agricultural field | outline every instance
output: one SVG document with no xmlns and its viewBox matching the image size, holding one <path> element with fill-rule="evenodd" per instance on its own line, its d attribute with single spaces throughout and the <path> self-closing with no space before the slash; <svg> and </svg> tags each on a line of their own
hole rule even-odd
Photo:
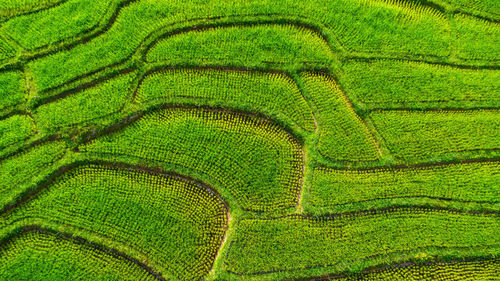
<svg viewBox="0 0 500 281">
<path fill-rule="evenodd" d="M 376 280 L 500 280 L 500 1 L 494 0 L 264 0 L 206 1 L 142 0 L 0 0 L 0 280 L 94 280 L 255 281 Z"/>
</svg>

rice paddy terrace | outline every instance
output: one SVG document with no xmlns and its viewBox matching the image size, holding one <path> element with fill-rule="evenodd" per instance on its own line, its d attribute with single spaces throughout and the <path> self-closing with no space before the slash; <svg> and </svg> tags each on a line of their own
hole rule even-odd
<svg viewBox="0 0 500 281">
<path fill-rule="evenodd" d="M 251 0 L 222 1 L 218 0 L 1 0 L 0 5 L 0 280 L 304 280 L 500 280 L 500 2 L 495 0 Z"/>
</svg>

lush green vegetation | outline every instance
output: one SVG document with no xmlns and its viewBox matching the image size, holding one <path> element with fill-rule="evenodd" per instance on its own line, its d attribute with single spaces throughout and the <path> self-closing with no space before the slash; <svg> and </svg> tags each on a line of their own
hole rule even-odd
<svg viewBox="0 0 500 281">
<path fill-rule="evenodd" d="M 136 102 L 142 104 L 146 103 L 152 105 L 164 103 L 173 104 L 186 104 L 191 105 L 233 108 L 249 112 L 261 112 L 266 113 L 272 117 L 284 121 L 290 127 L 296 124 L 308 131 L 314 131 L 315 127 L 313 113 L 294 81 L 282 73 L 266 73 L 243 71 L 225 71 L 214 69 L 197 69 L 193 70 L 187 69 L 169 69 L 148 75 L 142 82 L 136 94 Z"/>
<path fill-rule="evenodd" d="M 490 0 L 284 0 L 280 1 L 162 0 L 1 0 L 0 9 L 0 280 L 161 280 L 254 281 L 315 280 L 495 280 L 499 269 L 500 183 L 500 44 L 500 1 Z"/>
<path fill-rule="evenodd" d="M 379 133 L 383 138 L 387 146 L 395 156 L 409 162 L 430 162 L 444 160 L 452 160 L 470 158 L 498 157 L 500 149 L 500 125 L 499 112 L 495 110 L 489 111 L 448 111 L 436 112 L 390 111 L 374 112 L 370 116 Z"/>
<path fill-rule="evenodd" d="M 9 0 L 3 0 L 0 4 L 0 16 L 5 16 L 9 17 L 14 16 L 21 14 L 46 8 L 54 5 L 60 3 L 67 1 L 68 0 Z"/>
<path fill-rule="evenodd" d="M 80 146 L 80 151 L 103 156 L 107 155 L 112 159 L 117 156 L 124 155 L 162 163 L 167 168 L 181 173 L 186 172 L 195 175 L 201 175 L 210 184 L 227 190 L 245 210 L 272 210 L 294 206 L 297 200 L 302 172 L 302 158 L 300 146 L 290 135 L 269 121 L 249 116 L 200 109 L 168 108 L 158 110 L 148 114 L 124 129 L 115 133 L 101 137 L 87 144 Z"/>
<path fill-rule="evenodd" d="M 402 202 L 410 205 L 414 199 L 415 205 L 428 204 L 440 207 L 452 205 L 454 201 L 480 203 L 496 203 L 493 210 L 498 210 L 500 199 L 500 166 L 498 162 L 478 162 L 480 163 L 456 164 L 424 167 L 420 168 L 411 168 L 356 170 L 330 169 L 321 167 L 314 170 L 314 174 L 310 189 L 305 200 L 305 205 L 311 204 L 313 211 L 319 210 L 327 212 L 349 210 L 362 210 L 367 208 L 386 207 Z"/>
<path fill-rule="evenodd" d="M 318 151 L 325 156 L 331 159 L 353 161 L 360 161 L 375 160 L 380 156 L 375 141 L 361 119 L 354 110 L 348 99 L 332 78 L 325 75 L 312 73 L 304 73 L 302 76 L 306 89 L 305 93 L 308 99 L 312 100 L 316 109 L 315 116 L 317 120 L 319 129 L 319 138 Z"/>
<path fill-rule="evenodd" d="M 351 100 L 355 100 L 360 108 L 367 109 L 413 108 L 417 109 L 428 108 L 457 108 L 498 107 L 500 103 L 500 96 L 497 91 L 500 87 L 500 73 L 496 70 L 487 70 L 463 69 L 447 66 L 417 62 L 386 60 L 377 60 L 372 62 L 354 61 L 348 61 L 343 66 L 344 71 L 339 82 L 345 89 Z"/>
<path fill-rule="evenodd" d="M 24 101 L 25 91 L 25 85 L 22 73 L 18 71 L 9 71 L 7 72 L 0 72 L 0 112 L 9 107 L 14 106 L 20 104 Z"/>
<path fill-rule="evenodd" d="M 218 27 L 195 30 L 173 35 L 159 41 L 146 55 L 146 61 L 151 62 L 162 62 L 172 64 L 185 63 L 195 65 L 220 65 L 223 61 L 225 65 L 232 65 L 250 67 L 265 67 L 269 65 L 278 65 L 282 66 L 298 64 L 322 64 L 329 65 L 332 61 L 333 54 L 327 42 L 313 30 L 291 25 L 263 24 L 262 25 Z"/>
<path fill-rule="evenodd" d="M 52 167 L 65 153 L 66 148 L 64 144 L 60 142 L 51 142 L 43 144 L 28 149 L 24 152 L 8 158 L 0 162 L 0 169 L 2 173 L 0 184 L 0 192 L 2 195 L 0 198 L 0 211 L 7 205 L 14 202 L 36 186 L 42 181 L 54 170 Z"/>
<path fill-rule="evenodd" d="M 30 231 L 19 235 L 7 243 L 0 251 L 0 280 L 35 280 L 39 281 L 48 280 L 60 281 L 67 280 L 90 280 L 94 281 L 119 280 L 157 280 L 152 275 L 142 268 L 127 259 L 80 242 L 60 236 L 50 232 L 38 231 Z"/>
<path fill-rule="evenodd" d="M 351 270 L 361 270 L 375 263 L 399 262 L 414 258 L 429 256 L 438 257 L 453 254 L 458 256 L 474 252 L 494 256 L 499 255 L 497 245 L 500 241 L 496 231 L 500 226 L 500 222 L 497 215 L 461 213 L 428 209 L 404 208 L 400 209 L 325 217 L 291 216 L 267 220 L 254 219 L 242 220 L 237 226 L 232 245 L 228 252 L 224 267 L 229 273 L 245 275 L 249 280 L 273 280 L 308 275 L 308 270 L 315 274 L 331 270 L 340 271 Z M 270 273 L 266 278 L 262 273 Z"/>
<path fill-rule="evenodd" d="M 473 17 L 472 17 L 459 14 L 454 17 L 456 28 L 457 41 L 456 39 L 457 56 L 463 58 L 481 60 L 498 60 L 500 53 L 498 46 L 498 42 L 500 41 L 500 28 L 497 23 L 494 23 Z"/>
<path fill-rule="evenodd" d="M 65 174 L 45 189 L 40 191 L 36 197 L 4 215 L 0 223 L 1 228 L 5 230 L 12 226 L 28 226 L 36 222 L 42 222 L 73 226 L 89 236 L 97 235 L 101 239 L 112 236 L 111 247 L 128 253 L 136 259 L 143 261 L 158 272 L 169 274 L 183 280 L 192 280 L 200 277 L 210 270 L 211 264 L 223 236 L 227 222 L 225 206 L 221 200 L 210 191 L 186 180 L 171 176 L 154 174 L 137 170 L 109 168 L 105 166 L 88 165 L 76 168 Z"/>
<path fill-rule="evenodd" d="M 202 3 L 151 1 L 137 1 L 123 8 L 113 25 L 101 36 L 70 49 L 37 60 L 29 64 L 34 74 L 35 81 L 41 90 L 50 89 L 75 78 L 100 69 L 106 66 L 116 64 L 132 56 L 134 52 L 146 39 L 150 33 L 159 30 L 164 30 L 160 35 L 168 32 L 173 26 L 179 28 L 192 25 L 200 16 L 221 17 L 233 15 L 289 14 L 292 6 L 297 14 L 291 14 L 289 18 L 305 18 L 324 23 L 333 35 L 328 38 L 332 41 L 338 40 L 345 49 L 354 51 L 371 53 L 375 50 L 382 53 L 405 55 L 415 55 L 426 54 L 444 56 L 448 53 L 449 43 L 449 27 L 443 18 L 425 11 L 406 7 L 386 5 L 378 2 L 371 2 L 370 6 L 364 1 L 338 1 L 334 2 L 322 0 L 303 2 L 288 0 L 283 3 L 257 2 L 253 5 L 248 5 L 246 1 L 236 1 L 231 5 L 215 0 Z M 220 22 L 231 21 L 228 16 Z M 189 18 L 194 22 L 189 23 Z"/>
<path fill-rule="evenodd" d="M 14 151 L 18 148 L 22 146 L 25 141 L 32 135 L 33 135 L 36 129 L 31 117 L 27 115 L 15 115 L 6 119 L 0 120 L 0 157 L 5 156 Z"/>
<path fill-rule="evenodd" d="M 49 134 L 68 127 L 82 126 L 91 124 L 92 122 L 100 124 L 100 118 L 118 112 L 125 104 L 128 90 L 131 85 L 134 78 L 134 73 L 133 72 L 114 77 L 109 80 L 99 84 L 91 86 L 81 91 L 42 105 L 37 108 L 35 114 L 35 118 L 38 122 L 39 131 L 45 134 Z"/>
<path fill-rule="evenodd" d="M 365 281 L 372 280 L 402 280 L 440 281 L 451 280 L 462 280 L 466 281 L 485 280 L 493 280 L 498 277 L 498 271 L 500 268 L 500 262 L 498 258 L 494 260 L 478 261 L 450 262 L 417 264 L 405 264 L 378 270 L 374 270 L 367 273 L 338 278 L 334 280 L 361 280 Z"/>
<path fill-rule="evenodd" d="M 5 60 L 12 58 L 15 54 L 15 49 L 9 44 L 1 37 L 0 38 L 0 63 L 4 63 Z"/>
<path fill-rule="evenodd" d="M 437 1 L 442 1 L 451 6 L 449 9 L 463 10 L 475 14 L 479 12 L 487 13 L 489 17 L 496 16 L 500 15 L 500 5 L 497 1 L 485 0 L 435 0 L 438 4 L 442 4 Z"/>
<path fill-rule="evenodd" d="M 100 19 L 110 5 L 110 1 L 106 0 L 71 0 L 52 9 L 44 10 L 38 13 L 16 17 L 3 24 L 0 31 L 9 36 L 24 48 L 29 50 L 43 47 L 80 34 L 97 26 Z"/>
</svg>

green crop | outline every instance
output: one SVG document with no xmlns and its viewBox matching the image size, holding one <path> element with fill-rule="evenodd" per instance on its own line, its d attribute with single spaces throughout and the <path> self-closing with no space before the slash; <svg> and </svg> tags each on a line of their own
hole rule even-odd
<svg viewBox="0 0 500 281">
<path fill-rule="evenodd" d="M 405 264 L 371 271 L 366 273 L 344 277 L 336 278 L 334 280 L 348 281 L 353 280 L 363 281 L 376 280 L 382 280 L 393 281 L 397 280 L 406 281 L 410 280 L 429 281 L 464 280 L 464 281 L 487 280 L 493 280 L 498 277 L 498 272 L 500 269 L 500 259 L 493 259 L 495 260 L 452 262 L 413 264 Z"/>
<path fill-rule="evenodd" d="M 11 17 L 21 14 L 46 8 L 53 6 L 59 3 L 67 1 L 68 0 L 21 0 L 23 1 L 17 0 L 4 0 L 0 2 L 0 16 L 4 16 Z"/>
<path fill-rule="evenodd" d="M 245 210 L 273 210 L 294 206 L 299 189 L 302 170 L 302 158 L 300 146 L 290 135 L 272 123 L 249 116 L 214 111 L 177 108 L 168 108 L 152 112 L 121 131 L 101 137 L 80 147 L 80 151 L 101 156 L 108 155 L 111 159 L 123 155 L 161 163 L 167 168 L 181 173 L 186 172 L 195 175 L 201 174 L 209 184 L 228 191 Z"/>
<path fill-rule="evenodd" d="M 0 169 L 2 173 L 0 177 L 0 192 L 2 195 L 0 198 L 0 211 L 8 204 L 22 196 L 28 191 L 45 179 L 52 171 L 52 165 L 64 155 L 66 147 L 60 142 L 54 142 L 36 146 L 20 154 L 7 158 L 0 163 Z"/>
<path fill-rule="evenodd" d="M 419 109 L 444 107 L 449 108 L 497 107 L 500 105 L 500 73 L 496 70 L 483 70 L 463 69 L 447 66 L 414 62 L 387 60 L 378 60 L 370 62 L 350 61 L 343 65 L 344 75 L 341 76 L 340 83 L 345 89 L 350 98 L 360 103 L 363 108 L 370 109 L 413 108 Z"/>
<path fill-rule="evenodd" d="M 0 157 L 7 155 L 9 153 L 14 151 L 17 147 L 21 147 L 28 138 L 35 133 L 35 126 L 32 119 L 27 115 L 15 115 L 6 119 L 0 120 Z"/>
<path fill-rule="evenodd" d="M 127 97 L 127 92 L 134 78 L 134 72 L 118 76 L 103 83 L 92 86 L 82 91 L 70 95 L 62 99 L 58 99 L 53 102 L 47 103 L 37 108 L 34 115 L 38 123 L 39 128 L 42 133 L 48 134 L 67 127 L 90 123 L 108 115 L 118 112 L 125 104 Z"/>
<path fill-rule="evenodd" d="M 500 55 L 500 51 L 498 47 L 498 42 L 500 42 L 500 28 L 498 27 L 498 23 L 494 23 L 468 16 L 459 14 L 454 17 L 456 28 L 457 38 L 456 43 L 457 47 L 457 57 L 480 60 L 497 60 Z"/>
<path fill-rule="evenodd" d="M 111 280 L 157 280 L 143 268 L 125 258 L 109 252 L 101 250 L 90 245 L 49 232 L 43 231 L 32 231 L 21 234 L 5 245 L 0 251 L 0 280 L 51 280 L 55 281 L 78 280 L 106 281 Z"/>
<path fill-rule="evenodd" d="M 371 134 L 355 111 L 345 95 L 339 88 L 335 81 L 330 77 L 324 75 L 311 73 L 304 73 L 301 78 L 303 79 L 306 89 L 306 96 L 313 102 L 316 109 L 316 117 L 318 121 L 319 133 L 319 138 L 318 151 L 326 157 L 337 160 L 357 161 L 376 160 L 379 156 L 376 143 Z"/>
<path fill-rule="evenodd" d="M 370 116 L 379 133 L 383 138 L 390 151 L 397 157 L 409 162 L 426 162 L 456 159 L 462 159 L 467 156 L 477 158 L 497 155 L 500 143 L 500 122 L 498 110 L 489 111 L 471 111 L 433 112 L 391 111 L 373 112 Z"/>
<path fill-rule="evenodd" d="M 461 213 L 428 209 L 402 208 L 392 210 L 350 214 L 328 217 L 291 216 L 280 218 L 263 220 L 255 219 L 243 220 L 238 225 L 223 268 L 229 273 L 245 276 L 247 280 L 271 280 L 302 277 L 327 271 L 361 270 L 375 263 L 388 263 L 401 262 L 415 257 L 457 255 L 481 251 L 494 256 L 499 255 L 497 245 L 500 241 L 496 231 L 500 226 L 499 216 L 493 215 Z M 268 273 L 267 277 L 262 275 Z"/>
<path fill-rule="evenodd" d="M 17 71 L 11 71 L 7 72 L 0 72 L 0 112 L 6 108 L 20 104 L 24 101 L 25 87 L 24 80 L 21 72 Z"/>
<path fill-rule="evenodd" d="M 76 168 L 65 174 L 39 193 L 35 198 L 24 203 L 14 210 L 4 215 L 0 221 L 0 229 L 7 229 L 7 224 L 20 227 L 32 225 L 34 221 L 51 224 L 74 227 L 88 237 L 113 237 L 113 241 L 108 241 L 112 248 L 129 253 L 136 259 L 145 260 L 157 272 L 162 272 L 173 275 L 182 280 L 191 280 L 199 278 L 208 272 L 224 233 L 227 222 L 225 206 L 221 200 L 206 189 L 188 181 L 174 177 L 127 169 L 115 169 L 104 166 L 89 165 Z"/>
<path fill-rule="evenodd" d="M 7 60 L 11 58 L 15 55 L 15 51 L 13 47 L 5 41 L 1 36 L 0 38 L 0 64 L 4 63 Z"/>
<path fill-rule="evenodd" d="M 3 24 L 0 31 L 9 36 L 24 48 L 29 50 L 43 47 L 80 34 L 81 33 L 96 27 L 98 23 L 110 5 L 108 0 L 70 0 L 56 7 L 33 14 L 16 17 Z"/>
<path fill-rule="evenodd" d="M 243 71 L 223 71 L 215 69 L 196 70 L 182 69 L 176 69 L 157 72 L 147 76 L 142 82 L 137 92 L 136 99 L 137 103 L 159 104 L 163 103 L 174 104 L 187 104 L 201 106 L 205 105 L 230 107 L 251 112 L 264 112 L 277 119 L 284 119 L 289 125 L 296 124 L 308 131 L 314 131 L 315 127 L 313 113 L 293 80 L 285 75 L 278 73 L 266 73 Z"/>
<path fill-rule="evenodd" d="M 315 209 L 337 210 L 362 209 L 368 206 L 387 207 L 394 203 L 395 199 L 402 199 L 398 201 L 410 202 L 414 200 L 420 204 L 422 200 L 429 199 L 449 200 L 462 202 L 499 203 L 500 195 L 500 166 L 498 162 L 484 163 L 456 164 L 440 166 L 432 166 L 421 168 L 378 169 L 368 170 L 338 170 L 323 168 L 316 168 L 309 192 L 307 203 Z M 438 206 L 444 206 L 444 202 L 439 202 Z M 378 201 L 382 205 L 374 205 Z"/>
<path fill-rule="evenodd" d="M 199 18 L 209 13 L 211 17 L 222 17 L 238 15 L 283 14 L 295 11 L 289 18 L 298 19 L 305 18 L 320 21 L 335 35 L 329 36 L 330 41 L 338 39 L 345 49 L 350 51 L 371 53 L 375 50 L 385 53 L 404 55 L 414 55 L 427 54 L 441 56 L 448 54 L 449 42 L 449 27 L 443 18 L 423 10 L 416 10 L 406 7 L 379 5 L 374 0 L 370 6 L 365 1 L 331 2 L 323 0 L 300 2 L 289 0 L 282 3 L 274 3 L 263 1 L 248 5 L 247 1 L 237 1 L 228 6 L 224 1 L 212 0 L 192 5 L 188 2 L 142 1 L 135 2 L 123 8 L 113 25 L 102 35 L 85 43 L 29 63 L 29 67 L 33 72 L 35 81 L 41 90 L 53 88 L 81 76 L 98 70 L 104 67 L 117 64 L 131 57 L 151 33 L 163 29 L 166 34 L 171 26 L 185 27 L 191 25 L 186 20 Z M 230 21 L 229 17 L 223 21 Z M 374 34 L 374 30 L 380 30 Z"/>
<path fill-rule="evenodd" d="M 496 280 L 499 274 L 500 178 L 500 28 L 499 0 L 234 0 L 0 0 L 0 280 L 145 280 L 248 281 L 367 280 Z"/>
<path fill-rule="evenodd" d="M 145 55 L 148 62 L 163 62 L 172 64 L 185 63 L 196 65 L 212 64 L 219 65 L 222 61 L 227 65 L 233 65 L 249 67 L 264 67 L 268 65 L 321 64 L 329 65 L 332 61 L 333 54 L 327 42 L 319 35 L 315 31 L 291 25 L 263 25 L 220 27 L 196 30 L 174 35 L 161 40 Z"/>
</svg>

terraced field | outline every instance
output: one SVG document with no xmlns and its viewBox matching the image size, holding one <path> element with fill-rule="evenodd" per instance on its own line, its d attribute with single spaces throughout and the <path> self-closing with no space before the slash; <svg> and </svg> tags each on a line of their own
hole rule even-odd
<svg viewBox="0 0 500 281">
<path fill-rule="evenodd" d="M 0 5 L 0 280 L 304 280 L 500 280 L 500 2 L 492 0 L 309 0 L 254 1 L 88 0 L 1 0 Z"/>
</svg>

